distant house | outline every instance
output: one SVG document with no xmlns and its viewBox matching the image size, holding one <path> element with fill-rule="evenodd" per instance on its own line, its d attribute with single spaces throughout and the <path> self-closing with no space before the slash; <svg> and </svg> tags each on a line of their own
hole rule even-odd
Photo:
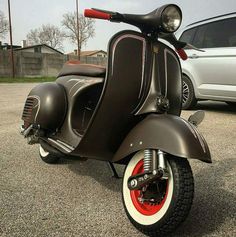
<svg viewBox="0 0 236 237">
<path fill-rule="evenodd" d="M 93 51 L 81 51 L 81 52 L 80 56 L 83 57 L 107 57 L 107 52 L 106 52 L 102 50 L 95 50 Z"/>
<path fill-rule="evenodd" d="M 3 43 L 0 41 L 0 50 L 7 50 L 11 49 L 11 45 L 10 45 L 6 43 L 1 44 Z M 21 48 L 21 46 L 17 45 L 13 45 L 12 48 L 14 49 Z"/>
<path fill-rule="evenodd" d="M 63 55 L 63 53 L 58 50 L 55 49 L 45 44 L 41 44 L 37 45 L 30 46 L 19 48 L 14 49 L 14 51 L 18 51 L 27 52 L 35 53 L 50 54 L 58 54 Z"/>
<path fill-rule="evenodd" d="M 106 52 L 102 50 L 95 50 L 91 51 L 81 51 L 80 56 L 83 57 L 99 57 L 106 58 L 107 56 L 107 52 Z M 74 50 L 76 51 L 67 54 L 67 55 L 72 56 L 76 56 L 77 54 L 77 50 Z"/>
</svg>

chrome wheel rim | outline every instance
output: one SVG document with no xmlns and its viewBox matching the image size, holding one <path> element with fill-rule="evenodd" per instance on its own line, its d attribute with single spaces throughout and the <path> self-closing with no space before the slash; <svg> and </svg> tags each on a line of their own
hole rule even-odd
<svg viewBox="0 0 236 237">
<path fill-rule="evenodd" d="M 189 87 L 186 82 L 183 81 L 183 86 L 182 99 L 182 103 L 185 104 L 186 104 L 187 100 L 188 102 L 190 92 Z"/>
</svg>

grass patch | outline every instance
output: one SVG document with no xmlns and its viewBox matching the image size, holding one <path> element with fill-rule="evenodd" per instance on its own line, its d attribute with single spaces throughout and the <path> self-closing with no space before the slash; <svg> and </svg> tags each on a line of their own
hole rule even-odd
<svg viewBox="0 0 236 237">
<path fill-rule="evenodd" d="M 56 78 L 54 77 L 43 77 L 27 78 L 16 78 L 18 77 L 14 78 L 3 77 L 1 78 L 0 76 L 0 83 L 32 83 L 36 82 L 34 83 L 46 82 L 50 82 L 55 81 Z"/>
</svg>

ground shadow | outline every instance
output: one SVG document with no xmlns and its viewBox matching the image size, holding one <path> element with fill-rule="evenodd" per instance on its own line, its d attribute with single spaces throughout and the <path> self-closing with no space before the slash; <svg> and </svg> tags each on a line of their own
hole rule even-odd
<svg viewBox="0 0 236 237">
<path fill-rule="evenodd" d="M 214 164 L 209 166 L 205 165 L 203 169 L 199 172 L 195 174 L 195 197 L 193 205 L 190 213 L 186 221 L 179 227 L 175 233 L 170 236 L 175 237 L 179 236 L 184 237 L 190 236 L 193 237 L 198 237 L 205 236 L 213 232 L 215 237 L 216 232 L 220 231 L 222 224 L 226 222 L 228 218 L 231 219 L 236 219 L 236 207 L 235 203 L 236 197 L 235 193 L 227 187 L 227 181 L 234 182 L 234 175 L 231 174 L 236 167 L 236 159 L 229 159 L 221 162 L 214 163 Z"/>
<path fill-rule="evenodd" d="M 74 172 L 75 174 L 83 176 L 88 176 L 94 179 L 102 185 L 111 190 L 116 192 L 120 192 L 121 191 L 122 179 L 117 179 L 112 176 L 112 173 L 109 166 L 108 166 L 107 162 L 95 160 L 91 160 L 89 159 L 86 161 L 82 161 L 76 160 L 78 161 L 72 160 L 68 160 L 66 161 L 70 170 Z M 125 166 L 121 165 L 114 164 L 119 175 L 122 178 L 123 174 Z"/>
</svg>

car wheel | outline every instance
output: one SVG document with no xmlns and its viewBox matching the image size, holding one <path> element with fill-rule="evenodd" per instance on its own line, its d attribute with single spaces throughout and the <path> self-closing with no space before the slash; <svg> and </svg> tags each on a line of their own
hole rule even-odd
<svg viewBox="0 0 236 237">
<path fill-rule="evenodd" d="M 41 159 L 46 163 L 50 164 L 54 164 L 58 162 L 60 158 L 61 157 L 54 156 L 56 155 L 51 154 L 47 151 L 40 145 L 39 150 L 39 154 Z"/>
<path fill-rule="evenodd" d="M 124 174 L 123 183 L 123 203 L 127 215 L 132 224 L 140 231 L 149 236 L 165 236 L 179 226 L 186 218 L 190 210 L 192 204 L 194 193 L 194 185 L 192 173 L 188 160 L 176 157 L 168 157 L 167 164 L 169 175 L 168 179 L 161 179 L 147 185 L 141 190 L 130 190 L 127 183 L 130 176 L 139 174 L 143 172 L 143 152 L 139 152 L 134 155 L 127 166 Z M 146 198 L 144 202 L 143 198 L 145 194 L 150 196 L 150 201 Z M 151 201 L 155 199 L 157 200 L 155 202 Z"/>
<path fill-rule="evenodd" d="M 183 75 L 182 77 L 183 83 L 182 100 L 182 109 L 190 109 L 194 107 L 196 105 L 197 101 L 195 97 L 194 89 L 191 81 L 187 76 Z"/>
</svg>

